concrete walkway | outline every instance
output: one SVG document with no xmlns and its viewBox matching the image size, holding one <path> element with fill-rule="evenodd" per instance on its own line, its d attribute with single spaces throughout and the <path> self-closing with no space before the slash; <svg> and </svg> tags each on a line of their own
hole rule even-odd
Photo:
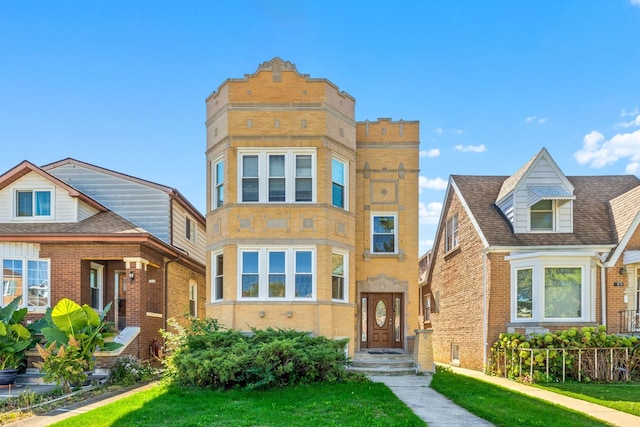
<svg viewBox="0 0 640 427">
<path fill-rule="evenodd" d="M 454 403 L 429 387 L 432 376 L 428 374 L 420 376 L 370 376 L 371 381 L 384 383 L 401 400 L 431 427 L 443 427 L 462 426 L 469 427 L 492 426 L 492 424 L 472 414 Z"/>
</svg>

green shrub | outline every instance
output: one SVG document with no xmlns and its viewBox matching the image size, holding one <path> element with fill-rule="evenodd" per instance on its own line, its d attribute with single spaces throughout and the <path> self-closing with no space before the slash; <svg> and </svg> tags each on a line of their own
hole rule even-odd
<svg viewBox="0 0 640 427">
<path fill-rule="evenodd" d="M 134 356 L 126 355 L 117 358 L 115 364 L 110 368 L 109 383 L 125 386 L 131 385 L 143 381 L 150 381 L 158 375 L 158 370 L 146 362 L 143 362 Z"/>
<path fill-rule="evenodd" d="M 354 377 L 345 371 L 347 359 L 344 350 L 347 340 L 331 340 L 324 337 L 312 337 L 309 333 L 300 331 L 275 329 L 259 330 L 253 329 L 251 334 L 245 334 L 232 330 L 222 330 L 217 322 L 211 319 L 203 320 L 194 319 L 188 328 L 174 328 L 174 333 L 162 332 L 168 341 L 178 344 L 175 348 L 171 348 L 169 356 L 165 361 L 167 375 L 177 384 L 221 389 L 235 388 L 264 389 L 304 383 L 338 381 Z"/>
<path fill-rule="evenodd" d="M 607 335 L 605 326 L 593 327 L 573 328 L 540 334 L 534 334 L 528 337 L 518 333 L 504 333 L 499 335 L 499 339 L 492 346 L 492 357 L 487 370 L 490 374 L 505 376 L 527 382 L 557 381 L 563 378 L 577 378 L 592 379 L 593 373 L 589 365 L 590 361 L 584 361 L 592 353 L 583 351 L 580 371 L 578 367 L 578 349 L 597 349 L 628 348 L 630 356 L 628 370 L 632 373 L 638 371 L 638 365 L 640 357 L 640 343 L 636 337 L 628 337 L 616 335 Z M 610 369 L 606 360 L 599 360 L 598 367 L 601 373 L 606 369 Z M 623 372 L 618 368 L 617 373 Z M 562 351 L 565 349 L 573 351 Z"/>
</svg>

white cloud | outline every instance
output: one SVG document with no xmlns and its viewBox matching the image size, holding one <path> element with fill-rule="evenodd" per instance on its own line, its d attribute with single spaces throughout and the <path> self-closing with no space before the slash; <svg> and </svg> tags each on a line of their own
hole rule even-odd
<svg viewBox="0 0 640 427">
<path fill-rule="evenodd" d="M 425 253 L 433 247 L 434 241 L 433 239 L 422 239 L 419 241 L 420 249 L 420 256 L 424 255 Z"/>
<path fill-rule="evenodd" d="M 628 164 L 625 169 L 625 172 L 629 174 L 633 174 L 638 175 L 640 172 L 640 162 L 632 162 Z"/>
<path fill-rule="evenodd" d="M 633 120 L 626 122 L 617 123 L 615 126 L 625 128 L 633 127 L 637 127 L 640 126 L 640 114 L 638 114 Z"/>
<path fill-rule="evenodd" d="M 452 129 L 436 128 L 432 130 L 436 135 L 440 136 L 446 133 L 451 133 L 455 135 L 460 136 L 465 135 L 465 131 L 461 129 Z"/>
<path fill-rule="evenodd" d="M 447 188 L 448 182 L 445 180 L 439 177 L 432 179 L 423 176 L 419 176 L 419 192 L 421 193 L 423 188 L 431 190 L 443 190 Z"/>
<path fill-rule="evenodd" d="M 525 122 L 528 123 L 533 123 L 542 124 L 548 121 L 548 118 L 543 118 L 533 115 L 535 116 L 530 116 L 525 119 Z"/>
<path fill-rule="evenodd" d="M 463 153 L 468 152 L 480 153 L 486 151 L 486 148 L 484 144 L 482 144 L 477 146 L 471 145 L 462 146 L 464 145 L 459 145 L 453 146 L 455 150 L 463 152 Z"/>
<path fill-rule="evenodd" d="M 460 129 L 452 129 L 451 132 L 455 134 L 456 135 L 457 135 L 461 136 L 465 134 L 465 131 Z"/>
<path fill-rule="evenodd" d="M 630 111 L 627 112 L 627 111 L 623 109 L 620 116 L 621 118 L 633 116 L 640 114 L 640 111 L 637 106 L 634 110 Z M 639 1 L 640 3 L 640 0 L 638 0 Z"/>
<path fill-rule="evenodd" d="M 640 0 L 630 0 L 631 5 L 640 6 Z"/>
<path fill-rule="evenodd" d="M 423 150 L 419 152 L 420 157 L 424 157 L 433 158 L 437 157 L 441 154 L 440 150 L 436 148 L 436 149 Z"/>
<path fill-rule="evenodd" d="M 607 165 L 612 164 L 623 158 L 628 158 L 631 163 L 640 162 L 640 130 L 628 133 L 620 133 L 607 140 L 605 139 L 604 135 L 597 131 L 593 131 L 584 136 L 582 149 L 574 153 L 574 157 L 579 164 L 589 164 L 590 167 L 597 168 L 601 168 Z"/>
<path fill-rule="evenodd" d="M 435 225 L 438 223 L 440 215 L 442 208 L 442 203 L 438 202 L 428 202 L 430 203 L 419 202 L 419 224 Z"/>
<path fill-rule="evenodd" d="M 432 131 L 437 135 L 441 135 L 445 133 L 445 130 L 442 128 L 436 128 Z"/>
</svg>

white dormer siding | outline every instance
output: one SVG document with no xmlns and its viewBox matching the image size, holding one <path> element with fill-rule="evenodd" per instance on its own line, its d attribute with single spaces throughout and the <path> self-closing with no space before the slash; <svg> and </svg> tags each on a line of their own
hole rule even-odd
<svg viewBox="0 0 640 427">
<path fill-rule="evenodd" d="M 13 183 L 5 187 L 0 190 L 0 222 L 6 223 L 13 222 L 27 222 L 70 223 L 77 222 L 90 216 L 97 213 L 96 209 L 81 202 L 76 198 L 69 196 L 67 191 L 57 186 L 52 182 L 33 172 L 30 172 Z M 50 214 L 43 216 L 28 216 L 20 217 L 16 215 L 17 191 L 39 191 L 50 192 Z"/>
<path fill-rule="evenodd" d="M 513 176 L 506 179 L 501 190 L 501 198 L 495 202 L 497 206 L 511 223 L 513 227 L 514 233 L 573 233 L 573 197 L 574 188 L 544 148 L 538 154 Z M 536 209 L 535 216 L 532 221 L 532 206 Z"/>
</svg>

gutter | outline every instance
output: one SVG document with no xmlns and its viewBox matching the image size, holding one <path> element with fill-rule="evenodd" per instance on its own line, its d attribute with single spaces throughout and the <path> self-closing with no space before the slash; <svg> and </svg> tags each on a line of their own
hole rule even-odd
<svg viewBox="0 0 640 427">
<path fill-rule="evenodd" d="M 487 255 L 486 251 L 483 251 L 483 316 L 483 365 L 486 369 L 487 365 L 487 358 L 488 336 L 488 318 L 487 283 L 488 283 L 487 276 Z"/>
<path fill-rule="evenodd" d="M 601 277 L 600 279 L 601 283 L 601 311 L 602 319 L 601 324 L 605 326 L 607 325 L 606 292 L 606 270 L 604 264 L 600 260 L 596 260 L 596 266 L 600 267 Z"/>
</svg>

